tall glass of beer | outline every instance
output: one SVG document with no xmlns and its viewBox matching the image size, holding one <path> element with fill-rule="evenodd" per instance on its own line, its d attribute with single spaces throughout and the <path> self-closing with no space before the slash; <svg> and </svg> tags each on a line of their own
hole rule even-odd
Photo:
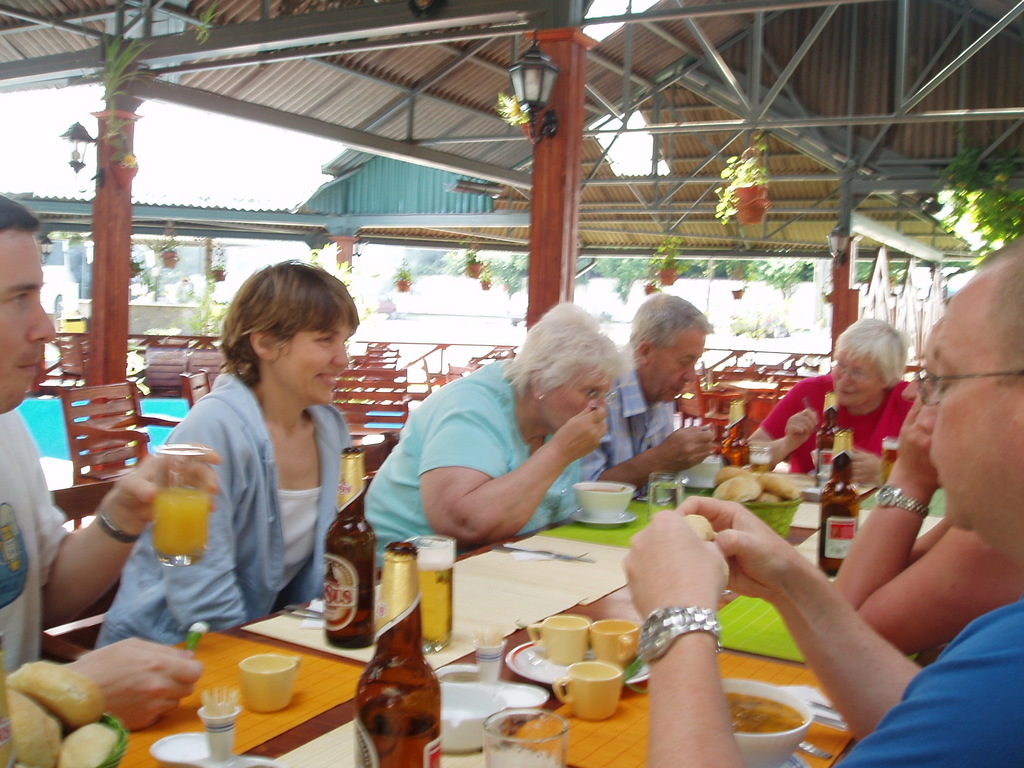
<svg viewBox="0 0 1024 768">
<path fill-rule="evenodd" d="M 444 648 L 451 639 L 453 620 L 453 569 L 456 551 L 455 538 L 439 535 L 427 535 L 413 538 L 418 553 L 417 560 L 421 598 L 421 615 L 424 652 L 436 652 Z"/>
<path fill-rule="evenodd" d="M 882 449 L 881 480 L 882 484 L 886 483 L 892 468 L 897 458 L 898 448 L 898 437 L 885 437 L 882 442 Z"/>
<path fill-rule="evenodd" d="M 189 566 L 200 561 L 207 545 L 207 519 L 212 506 L 212 499 L 206 485 L 205 468 L 210 449 L 203 445 L 171 444 L 156 448 L 156 454 L 163 458 L 158 471 L 158 489 L 153 502 L 154 514 L 152 533 L 153 548 L 159 561 L 167 566 Z"/>
</svg>

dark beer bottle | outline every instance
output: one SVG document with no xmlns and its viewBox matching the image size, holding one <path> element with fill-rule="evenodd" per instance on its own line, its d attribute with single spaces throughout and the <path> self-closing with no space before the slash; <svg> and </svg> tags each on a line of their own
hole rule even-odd
<svg viewBox="0 0 1024 768">
<path fill-rule="evenodd" d="M 852 430 L 847 429 L 838 431 L 835 437 L 830 479 L 821 491 L 821 502 L 819 544 L 819 565 L 826 574 L 834 577 L 851 548 L 859 519 L 859 501 L 857 489 L 852 479 Z"/>
<path fill-rule="evenodd" d="M 822 422 L 817 431 L 816 438 L 815 462 L 817 485 L 821 485 L 829 480 L 831 476 L 831 467 L 833 458 L 835 437 L 840 429 L 838 423 L 838 407 L 835 392 L 827 392 L 825 398 Z"/>
<path fill-rule="evenodd" d="M 361 675 L 355 699 L 356 765 L 362 768 L 440 768 L 440 683 L 423 655 L 416 546 L 410 542 L 390 542 L 385 552 L 382 579 L 382 597 L 391 618 L 379 631 L 376 653 Z"/>
<path fill-rule="evenodd" d="M 376 539 L 373 529 L 364 517 L 364 504 L 367 485 L 362 476 L 362 452 L 343 454 L 342 480 L 339 484 L 339 499 L 343 497 L 342 486 L 346 486 L 344 503 L 339 505 L 338 516 L 327 531 L 324 558 L 324 623 L 326 640 L 331 645 L 344 648 L 360 648 L 372 645 L 375 633 L 375 609 Z M 348 490 L 354 484 L 354 490 Z"/>
<path fill-rule="evenodd" d="M 731 401 L 730 406 L 729 422 L 726 436 L 722 443 L 721 454 L 725 463 L 730 466 L 745 467 L 749 462 L 749 446 L 747 441 L 744 402 L 741 398 Z"/>
</svg>

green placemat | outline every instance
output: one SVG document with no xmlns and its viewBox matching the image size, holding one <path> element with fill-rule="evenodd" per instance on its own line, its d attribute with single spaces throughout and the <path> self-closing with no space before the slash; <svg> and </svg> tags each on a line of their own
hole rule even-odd
<svg viewBox="0 0 1024 768">
<path fill-rule="evenodd" d="M 589 525 L 578 523 L 570 523 L 540 533 L 544 535 L 560 538 L 596 543 L 611 546 L 629 547 L 633 535 L 639 531 L 646 525 L 647 511 L 647 502 L 632 501 L 626 510 L 635 515 L 637 520 L 624 525 L 611 527 Z"/>
<path fill-rule="evenodd" d="M 719 611 L 719 619 L 722 626 L 721 642 L 723 647 L 733 650 L 748 652 L 796 662 L 803 662 L 804 658 L 795 644 L 777 611 L 768 603 L 762 599 L 740 596 Z"/>
</svg>

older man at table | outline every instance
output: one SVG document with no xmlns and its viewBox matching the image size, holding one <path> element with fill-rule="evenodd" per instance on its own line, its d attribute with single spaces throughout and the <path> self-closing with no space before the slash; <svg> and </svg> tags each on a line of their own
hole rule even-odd
<svg viewBox="0 0 1024 768">
<path fill-rule="evenodd" d="M 723 587 L 722 556 L 730 566 L 729 586 L 737 592 L 767 599 L 775 605 L 828 695 L 860 741 L 843 763 L 844 768 L 891 766 L 1019 765 L 1024 716 L 1018 693 L 1024 681 L 1024 656 L 1016 640 L 1024 633 L 1024 599 L 992 611 L 968 625 L 933 664 L 922 670 L 874 632 L 817 568 L 741 506 L 715 500 L 690 499 L 680 511 L 707 515 L 718 534 L 714 543 L 700 542 L 678 512 L 661 513 L 634 541 L 626 564 L 635 604 L 649 619 L 640 645 L 651 665 L 649 766 L 675 766 L 685 754 L 688 766 L 741 766 L 720 684 L 714 611 Z M 947 516 L 952 526 L 972 532 L 1019 567 L 1024 566 L 1024 477 L 1017 466 L 1024 451 L 1024 302 L 1024 239 L 1006 248 L 953 298 L 920 381 L 921 423 L 931 438 L 930 457 L 948 497 Z M 657 653 L 650 641 L 657 635 L 665 641 Z"/>
<path fill-rule="evenodd" d="M 0 520 L 4 533 L 3 561 L 0 565 L 0 630 L 3 634 L 4 662 L 9 669 L 39 657 L 41 628 L 70 621 L 114 584 L 135 540 L 151 516 L 153 462 L 148 462 L 118 482 L 100 504 L 95 523 L 69 534 L 63 528 L 64 516 L 53 506 L 34 443 L 15 409 L 21 402 L 43 356 L 44 344 L 55 336 L 53 326 L 39 302 L 43 279 L 36 235 L 38 220 L 21 205 L 0 195 Z M 108 708 L 131 728 L 146 727 L 190 693 L 203 668 L 189 652 L 132 639 L 86 654 L 71 666 L 100 684 Z"/>
<path fill-rule="evenodd" d="M 633 362 L 633 369 L 616 379 L 608 406 L 608 431 L 597 450 L 583 459 L 581 479 L 627 482 L 639 487 L 645 485 L 650 474 L 659 471 L 675 472 L 691 467 L 711 454 L 713 434 L 704 427 L 675 428 L 675 402 L 687 384 L 695 379 L 695 366 L 703 353 L 706 337 L 713 329 L 704 315 L 688 301 L 668 294 L 657 294 L 646 300 L 634 316 L 629 344 Z"/>
</svg>

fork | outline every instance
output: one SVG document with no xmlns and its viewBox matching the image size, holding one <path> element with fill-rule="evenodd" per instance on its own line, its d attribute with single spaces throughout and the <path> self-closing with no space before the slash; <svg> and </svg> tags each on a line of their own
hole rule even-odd
<svg viewBox="0 0 1024 768">
<path fill-rule="evenodd" d="M 797 749 L 812 756 L 823 759 L 829 759 L 833 757 L 833 754 L 807 741 L 802 741 L 798 744 Z"/>
<path fill-rule="evenodd" d="M 560 560 L 569 561 L 575 561 L 593 563 L 597 561 L 586 557 L 588 553 L 584 553 L 576 556 L 552 551 L 531 549 L 498 544 L 491 547 L 492 550 L 513 553 L 529 553 L 542 555 Z"/>
</svg>

